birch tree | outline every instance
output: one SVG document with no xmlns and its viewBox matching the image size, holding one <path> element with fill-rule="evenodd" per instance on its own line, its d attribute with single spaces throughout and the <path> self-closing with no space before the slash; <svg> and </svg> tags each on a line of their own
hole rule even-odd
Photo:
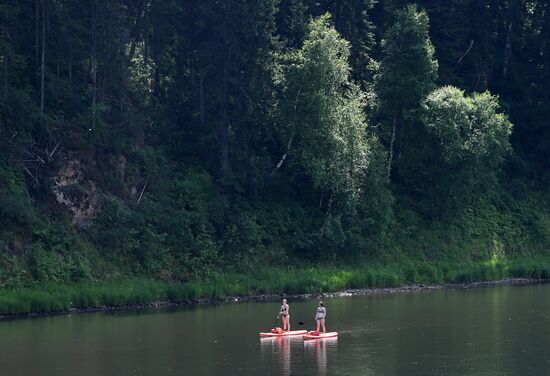
<svg viewBox="0 0 550 376">
<path fill-rule="evenodd" d="M 334 195 L 353 200 L 358 198 L 365 183 L 365 175 L 368 169 L 373 144 L 377 141 L 367 135 L 367 123 L 364 112 L 364 95 L 356 84 L 350 80 L 350 67 L 348 61 L 350 54 L 350 44 L 340 36 L 330 23 L 330 16 L 327 14 L 309 23 L 307 36 L 301 49 L 287 55 L 284 62 L 278 113 L 278 129 L 281 140 L 287 149 L 276 168 L 281 168 L 286 157 L 294 159 L 306 172 L 316 188 Z"/>
</svg>

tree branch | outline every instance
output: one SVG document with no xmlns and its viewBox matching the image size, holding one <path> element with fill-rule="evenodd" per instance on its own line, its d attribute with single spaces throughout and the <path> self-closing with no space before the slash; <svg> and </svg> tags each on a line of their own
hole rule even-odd
<svg viewBox="0 0 550 376">
<path fill-rule="evenodd" d="M 38 179 L 34 176 L 26 166 L 20 161 L 19 162 L 20 165 L 28 175 L 34 180 L 37 185 L 39 185 Z"/>
<path fill-rule="evenodd" d="M 138 206 L 141 200 L 147 185 L 147 183 L 146 181 L 142 189 L 138 199 L 137 202 L 137 204 Z"/>
<path fill-rule="evenodd" d="M 48 156 L 51 160 L 52 158 L 52 157 L 61 143 L 61 141 L 59 141 L 52 151 L 52 152 L 48 154 Z"/>
<path fill-rule="evenodd" d="M 287 157 L 288 153 L 290 150 L 292 143 L 294 135 L 295 134 L 292 134 L 287 144 L 287 149 L 286 151 L 281 158 L 272 172 L 272 174 L 276 172 L 282 165 Z"/>
<path fill-rule="evenodd" d="M 470 44 L 466 52 L 461 56 L 457 62 L 457 64 L 460 64 L 461 62 L 466 56 L 470 51 L 473 46 L 474 42 L 473 38 L 471 41 L 470 39 Z"/>
</svg>

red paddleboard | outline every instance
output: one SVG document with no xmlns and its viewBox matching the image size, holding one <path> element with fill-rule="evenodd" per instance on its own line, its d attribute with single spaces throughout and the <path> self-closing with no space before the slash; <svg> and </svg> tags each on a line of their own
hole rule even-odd
<svg viewBox="0 0 550 376">
<path fill-rule="evenodd" d="M 302 336 L 307 334 L 307 330 L 297 330 L 295 331 L 289 331 L 281 333 L 263 332 L 259 332 L 260 337 L 278 337 L 297 336 Z"/>
<path fill-rule="evenodd" d="M 333 338 L 338 337 L 338 332 L 333 332 L 321 333 L 317 334 L 310 332 L 309 332 L 303 336 L 304 340 L 313 340 L 318 339 Z"/>
</svg>

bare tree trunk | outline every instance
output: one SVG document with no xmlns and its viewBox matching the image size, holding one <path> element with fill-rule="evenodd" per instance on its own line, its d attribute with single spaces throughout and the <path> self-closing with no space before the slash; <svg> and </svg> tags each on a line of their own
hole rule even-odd
<svg viewBox="0 0 550 376">
<path fill-rule="evenodd" d="M 113 12 L 112 10 L 110 1 L 107 1 L 107 7 L 109 14 L 109 22 L 108 31 L 109 51 L 109 56 L 112 57 L 113 51 L 113 43 L 114 39 L 112 35 L 112 24 Z"/>
<path fill-rule="evenodd" d="M 4 97 L 7 98 L 8 94 L 8 58 L 7 54 L 4 58 Z"/>
<path fill-rule="evenodd" d="M 224 41 L 225 53 L 223 72 L 223 88 L 222 111 L 223 116 L 221 132 L 221 168 L 222 176 L 226 176 L 230 173 L 229 150 L 229 135 L 230 131 L 229 116 L 229 80 L 230 52 L 231 47 L 230 44 L 228 26 L 228 18 L 230 11 L 231 2 L 228 0 L 226 11 L 226 15 L 224 23 L 223 37 Z"/>
<path fill-rule="evenodd" d="M 396 131 L 397 115 L 394 113 L 392 129 L 392 134 L 390 143 L 389 154 L 388 162 L 387 175 L 387 179 L 389 180 L 391 175 L 391 171 L 393 158 L 394 148 L 394 144 L 396 136 Z"/>
<path fill-rule="evenodd" d="M 223 177 L 229 175 L 229 126 L 228 103 L 228 64 L 227 60 L 224 64 L 223 81 L 223 119 L 221 133 L 221 169 Z"/>
<path fill-rule="evenodd" d="M 40 113 L 43 122 L 44 106 L 44 91 L 45 69 L 45 60 L 46 38 L 46 0 L 42 0 L 42 43 L 41 62 L 41 66 L 40 89 Z"/>
<path fill-rule="evenodd" d="M 204 83 L 205 77 L 204 79 L 204 74 L 201 72 L 199 76 L 199 95 L 200 93 L 199 102 L 199 103 L 200 124 L 204 127 L 205 123 L 205 105 L 204 101 L 205 101 L 204 97 L 205 93 L 204 88 Z"/>
<path fill-rule="evenodd" d="M 160 81 L 161 63 L 160 59 L 161 41 L 161 36 L 160 32 L 161 28 L 161 21 L 159 13 L 160 11 L 158 8 L 160 2 L 157 1 L 154 5 L 151 14 L 153 26 L 152 51 L 152 55 L 155 66 L 154 69 L 154 88 L 153 92 L 156 97 L 160 94 Z"/>
<path fill-rule="evenodd" d="M 466 57 L 472 48 L 474 44 L 474 40 L 472 39 L 470 42 L 469 46 L 466 52 L 458 59 L 457 64 L 460 64 L 462 60 Z"/>
<path fill-rule="evenodd" d="M 119 99 L 120 103 L 120 111 L 124 113 L 124 105 L 127 95 L 127 69 L 128 63 L 125 50 L 126 42 L 126 37 L 123 32 L 120 32 L 119 37 L 119 42 L 120 49 L 118 53 L 120 54 L 120 63 L 121 81 L 122 81 L 120 97 Z"/>
<path fill-rule="evenodd" d="M 128 61 L 132 60 L 135 53 L 136 46 L 141 33 L 141 28 L 146 12 L 145 5 L 142 0 L 139 4 L 139 8 L 136 21 L 132 30 L 129 36 L 131 43 L 130 50 L 127 57 Z"/>
<path fill-rule="evenodd" d="M 69 77 L 69 87 L 72 88 L 72 47 L 69 47 L 69 73 L 68 71 Z"/>
<path fill-rule="evenodd" d="M 138 199 L 137 202 L 137 204 L 138 206 L 141 200 L 145 190 L 147 186 L 147 182 L 145 182 Z"/>
<path fill-rule="evenodd" d="M 96 115 L 97 93 L 97 0 L 94 0 L 93 7 L 92 30 L 92 45 L 91 64 L 92 86 L 92 129 L 95 129 L 96 125 Z"/>
<path fill-rule="evenodd" d="M 293 132 L 290 137 L 288 142 L 286 151 L 283 155 L 281 159 L 274 170 L 271 172 L 273 173 L 282 166 L 289 152 L 293 141 L 294 136 Z M 298 102 L 298 98 L 301 92 L 300 88 L 297 93 L 294 105 L 294 111 L 296 111 Z"/>
<path fill-rule="evenodd" d="M 280 168 L 286 159 L 291 147 L 293 141 L 294 135 L 295 134 L 292 134 L 288 141 L 287 148 L 285 152 L 278 163 L 277 164 L 275 168 L 272 172 L 273 173 L 275 173 L 276 170 L 280 169 Z"/>
<path fill-rule="evenodd" d="M 506 77 L 508 72 L 509 63 L 511 50 L 511 34 L 513 22 L 510 22 L 509 27 L 508 25 L 507 32 L 505 46 L 504 57 L 503 68 L 503 72 L 502 70 L 503 77 Z"/>
<path fill-rule="evenodd" d="M 56 54 L 56 79 L 59 80 L 60 76 L 60 57 L 59 44 L 57 43 L 58 45 L 56 49 L 57 49 Z"/>
<path fill-rule="evenodd" d="M 40 44 L 40 1 L 42 0 L 36 0 L 35 3 L 35 61 L 37 68 L 40 63 L 40 54 L 39 50 Z"/>
<path fill-rule="evenodd" d="M 397 132 L 396 139 L 398 138 L 399 142 L 398 143 L 397 151 L 398 155 L 396 163 L 396 168 L 398 171 L 401 159 L 403 139 L 404 137 L 404 128 L 403 121 L 401 121 L 399 127 L 399 131 Z"/>
</svg>

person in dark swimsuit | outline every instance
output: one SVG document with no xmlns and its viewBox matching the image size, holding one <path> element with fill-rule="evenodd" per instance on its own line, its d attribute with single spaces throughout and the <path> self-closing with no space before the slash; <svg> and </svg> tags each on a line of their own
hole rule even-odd
<svg viewBox="0 0 550 376">
<path fill-rule="evenodd" d="M 290 321 L 289 306 L 286 299 L 283 299 L 278 318 L 282 318 L 283 324 L 283 330 L 286 331 L 290 331 Z"/>
</svg>

